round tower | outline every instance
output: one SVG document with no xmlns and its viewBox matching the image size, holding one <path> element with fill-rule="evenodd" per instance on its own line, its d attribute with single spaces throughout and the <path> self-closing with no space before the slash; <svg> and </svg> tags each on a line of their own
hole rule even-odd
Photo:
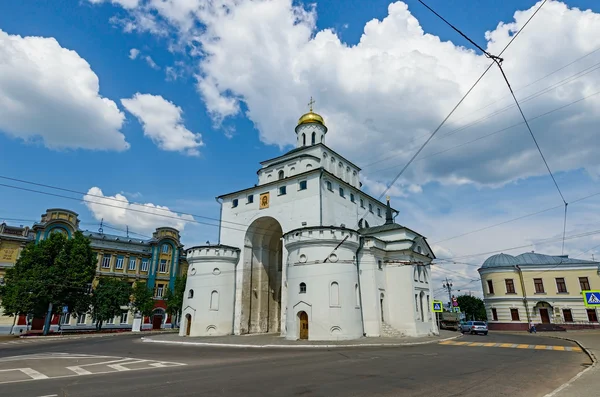
<svg viewBox="0 0 600 397">
<path fill-rule="evenodd" d="M 228 335 L 233 333 L 233 324 L 235 293 L 235 274 L 236 266 L 239 260 L 240 252 L 239 248 L 223 245 L 194 246 L 186 250 L 188 266 L 187 280 L 183 303 L 180 332 L 180 336 Z"/>
<path fill-rule="evenodd" d="M 363 334 L 360 301 L 360 293 L 356 262 L 356 252 L 359 246 L 359 234 L 354 230 L 338 227 L 320 227 L 316 226 L 292 230 L 284 235 L 284 243 L 288 252 L 287 265 L 287 304 L 286 339 L 339 340 L 360 338 Z"/>
<path fill-rule="evenodd" d="M 326 127 L 322 116 L 313 112 L 312 106 L 314 102 L 311 97 L 309 104 L 310 107 L 309 112 L 301 116 L 295 129 L 297 137 L 297 148 L 309 146 L 321 143 L 325 144 L 325 136 L 327 132 L 327 127 Z"/>
</svg>

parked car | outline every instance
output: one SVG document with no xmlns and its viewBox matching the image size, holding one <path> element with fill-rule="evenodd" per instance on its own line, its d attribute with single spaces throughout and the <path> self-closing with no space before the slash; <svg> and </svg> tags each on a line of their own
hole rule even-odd
<svg viewBox="0 0 600 397">
<path fill-rule="evenodd" d="M 475 334 L 482 333 L 483 335 L 487 335 L 488 333 L 488 328 L 486 323 L 482 321 L 466 321 L 468 322 L 461 323 L 459 329 L 461 333 L 468 333 Z"/>
</svg>

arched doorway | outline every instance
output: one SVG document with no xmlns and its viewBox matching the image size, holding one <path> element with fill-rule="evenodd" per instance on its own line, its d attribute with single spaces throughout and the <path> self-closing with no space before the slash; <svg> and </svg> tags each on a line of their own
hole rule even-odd
<svg viewBox="0 0 600 397">
<path fill-rule="evenodd" d="M 280 332 L 281 310 L 281 294 L 277 292 L 281 289 L 282 265 L 282 238 L 283 234 L 281 226 L 278 221 L 271 217 L 262 217 L 255 220 L 249 227 L 245 236 L 243 278 L 242 293 L 242 310 L 241 333 L 257 333 Z"/>
<path fill-rule="evenodd" d="M 552 306 L 548 303 L 543 301 L 539 301 L 534 307 L 534 314 L 536 310 L 537 311 L 539 312 L 540 318 L 542 324 L 548 324 L 551 322 L 550 317 L 552 310 Z"/>
<path fill-rule="evenodd" d="M 163 309 L 158 308 L 153 311 L 152 316 L 152 329 L 155 330 L 160 330 L 161 328 L 162 322 L 163 324 L 164 314 L 165 314 Z"/>
<path fill-rule="evenodd" d="M 304 340 L 308 340 L 309 334 L 309 327 L 308 314 L 304 311 L 302 311 L 298 313 L 299 335 L 299 339 Z"/>
<path fill-rule="evenodd" d="M 191 331 L 191 313 L 190 315 L 189 313 L 185 315 L 186 323 L 186 327 L 185 336 L 189 336 Z"/>
</svg>

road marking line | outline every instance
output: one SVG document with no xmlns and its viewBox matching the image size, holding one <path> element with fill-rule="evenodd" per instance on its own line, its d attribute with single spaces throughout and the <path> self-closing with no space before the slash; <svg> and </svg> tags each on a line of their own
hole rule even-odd
<svg viewBox="0 0 600 397">
<path fill-rule="evenodd" d="M 438 344 L 445 345 L 463 346 L 472 347 L 499 347 L 506 348 L 529 349 L 542 350 L 561 351 L 582 352 L 582 349 L 578 347 L 558 346 L 550 345 L 532 345 L 524 344 L 502 343 L 492 343 L 470 342 L 443 341 Z"/>
<path fill-rule="evenodd" d="M 552 350 L 564 351 L 565 349 L 565 347 L 563 346 L 554 346 L 554 349 Z"/>
<path fill-rule="evenodd" d="M 466 345 L 470 342 L 455 342 L 452 344 L 457 345 Z"/>
<path fill-rule="evenodd" d="M 548 347 L 545 345 L 534 345 L 534 349 L 539 350 L 544 350 Z"/>
<path fill-rule="evenodd" d="M 445 345 L 450 345 L 454 343 L 451 341 L 442 341 L 444 342 L 440 342 L 440 344 Z"/>
<path fill-rule="evenodd" d="M 37 396 L 40 397 L 58 397 L 58 395 L 56 394 L 51 394 L 51 395 Z"/>
<path fill-rule="evenodd" d="M 111 364 L 106 366 L 114 369 L 118 371 L 128 371 L 132 369 L 130 368 L 122 366 L 124 365 L 117 364 Z M 134 361 L 125 363 L 123 363 L 128 365 L 130 364 L 134 364 L 143 363 L 148 361 L 150 360 L 136 360 L 138 361 Z"/>
<path fill-rule="evenodd" d="M 30 368 L 20 368 L 19 370 L 25 374 L 29 376 L 33 379 L 37 380 L 42 379 L 46 379 L 49 377 L 37 371 Z"/>
<path fill-rule="evenodd" d="M 513 344 L 507 343 L 503 343 L 498 347 L 509 348 L 513 346 Z"/>
<path fill-rule="evenodd" d="M 79 366 L 71 366 L 65 368 L 67 369 L 74 372 L 78 375 L 88 375 L 93 373 L 87 370 L 82 368 Z"/>
<path fill-rule="evenodd" d="M 582 352 L 582 349 L 579 347 L 572 347 L 572 349 L 571 347 L 572 351 Z"/>
<path fill-rule="evenodd" d="M 526 344 L 519 344 L 515 347 L 521 349 L 525 349 L 529 348 L 530 345 Z"/>
</svg>

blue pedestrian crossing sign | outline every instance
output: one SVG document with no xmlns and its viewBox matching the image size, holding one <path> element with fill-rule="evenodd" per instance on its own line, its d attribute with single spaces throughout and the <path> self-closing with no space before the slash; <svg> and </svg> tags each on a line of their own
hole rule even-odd
<svg viewBox="0 0 600 397">
<path fill-rule="evenodd" d="M 68 306 L 63 306 L 62 311 L 62 313 L 67 314 L 68 312 Z"/>
<path fill-rule="evenodd" d="M 600 307 L 600 290 L 590 290 L 586 291 L 582 291 L 585 306 L 588 307 Z"/>
<path fill-rule="evenodd" d="M 456 306 L 457 307 L 453 307 L 454 314 L 455 313 L 459 313 L 461 312 L 460 307 Z"/>
<path fill-rule="evenodd" d="M 442 312 L 443 310 L 443 303 L 440 301 L 435 301 L 435 299 L 432 303 L 432 312 Z"/>
</svg>

